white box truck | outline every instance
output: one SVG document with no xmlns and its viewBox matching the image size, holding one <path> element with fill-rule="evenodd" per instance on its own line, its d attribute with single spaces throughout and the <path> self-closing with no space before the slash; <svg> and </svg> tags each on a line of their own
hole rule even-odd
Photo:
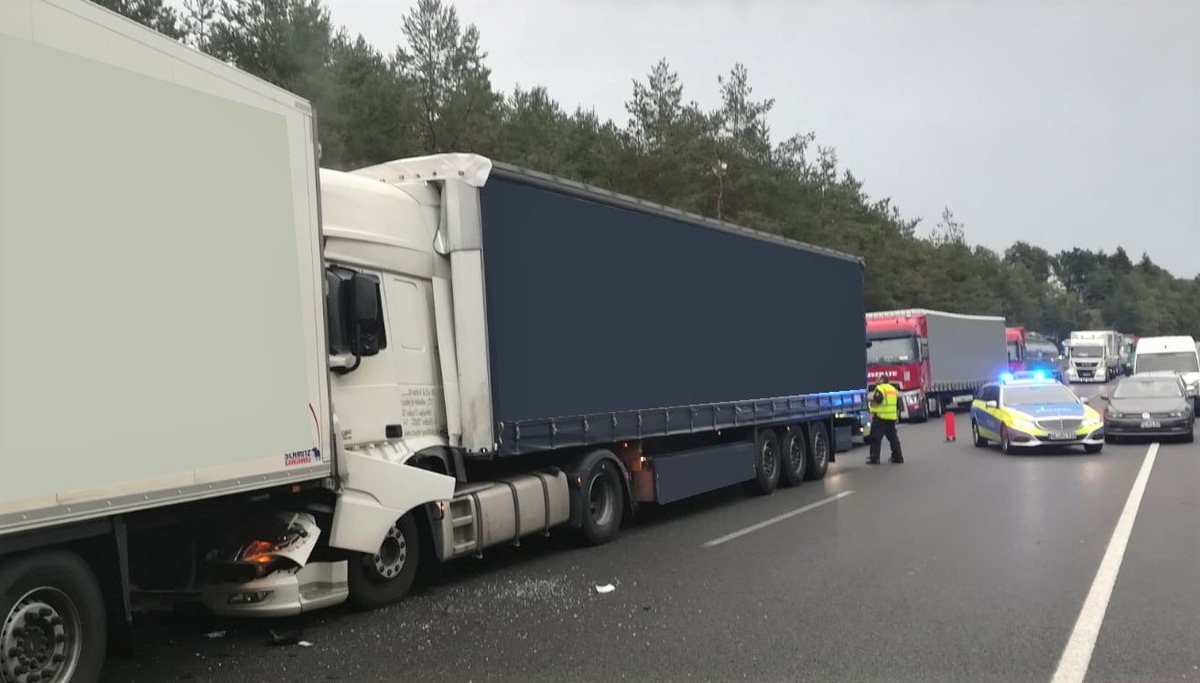
<svg viewBox="0 0 1200 683">
<path fill-rule="evenodd" d="M 369 609 L 404 597 L 424 562 L 476 556 L 491 547 L 566 525 L 590 545 L 609 541 L 640 504 L 671 502 L 737 483 L 762 496 L 824 475 L 867 402 L 862 260 L 466 155 L 442 155 L 387 163 L 349 173 L 319 169 L 314 113 L 308 102 L 84 0 L 4 0 L 0 10 L 0 563 L 0 680 L 95 681 L 109 645 L 130 646 L 132 616 L 142 604 L 194 599 L 223 614 L 283 617 L 347 601 Z M 746 334 L 765 319 L 773 334 Z M 714 309 L 734 316 L 713 326 Z"/>
</svg>

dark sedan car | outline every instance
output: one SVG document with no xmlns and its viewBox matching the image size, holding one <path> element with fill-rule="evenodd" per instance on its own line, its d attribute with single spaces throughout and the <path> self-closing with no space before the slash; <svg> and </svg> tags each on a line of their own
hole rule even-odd
<svg viewBox="0 0 1200 683">
<path fill-rule="evenodd" d="M 1126 436 L 1180 437 L 1187 442 L 1194 441 L 1195 414 L 1182 379 L 1174 373 L 1151 372 L 1136 374 L 1121 378 L 1107 395 L 1100 397 L 1109 403 L 1104 412 L 1106 441 L 1115 442 Z"/>
</svg>

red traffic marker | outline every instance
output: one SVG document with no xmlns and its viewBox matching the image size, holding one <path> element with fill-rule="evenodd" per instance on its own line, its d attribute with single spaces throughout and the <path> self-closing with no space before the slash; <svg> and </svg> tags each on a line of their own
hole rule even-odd
<svg viewBox="0 0 1200 683">
<path fill-rule="evenodd" d="M 950 442 L 956 441 L 956 424 L 954 412 L 945 408 L 944 417 L 945 441 Z"/>
</svg>

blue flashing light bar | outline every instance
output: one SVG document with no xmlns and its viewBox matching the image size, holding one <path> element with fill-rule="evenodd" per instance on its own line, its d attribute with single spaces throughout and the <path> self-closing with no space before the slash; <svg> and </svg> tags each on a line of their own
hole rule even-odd
<svg viewBox="0 0 1200 683">
<path fill-rule="evenodd" d="M 1000 381 L 1005 383 L 1013 381 L 1015 379 L 1015 375 L 1011 372 L 1002 372 L 999 377 Z"/>
</svg>

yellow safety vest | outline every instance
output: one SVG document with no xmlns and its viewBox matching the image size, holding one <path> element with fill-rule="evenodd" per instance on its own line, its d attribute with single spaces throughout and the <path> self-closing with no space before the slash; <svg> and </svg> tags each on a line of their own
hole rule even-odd
<svg viewBox="0 0 1200 683">
<path fill-rule="evenodd" d="M 896 388 L 886 381 L 876 386 L 875 391 L 883 394 L 883 400 L 881 404 L 872 402 L 869 406 L 871 413 L 881 419 L 894 421 L 898 420 L 898 392 Z"/>
</svg>

